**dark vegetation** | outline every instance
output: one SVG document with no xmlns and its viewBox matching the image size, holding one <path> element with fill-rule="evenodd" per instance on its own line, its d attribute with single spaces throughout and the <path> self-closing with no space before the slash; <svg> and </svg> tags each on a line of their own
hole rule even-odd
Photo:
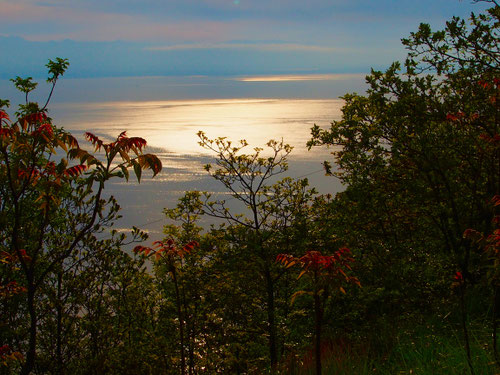
<svg viewBox="0 0 500 375">
<path fill-rule="evenodd" d="M 465 21 L 454 17 L 443 31 L 434 32 L 425 24 L 403 41 L 410 53 L 404 64 L 395 63 L 385 72 L 371 71 L 367 95 L 346 94 L 342 118 L 327 129 L 313 128 L 309 147 L 331 147 L 335 166 L 325 163 L 326 171 L 342 181 L 346 189 L 334 196 L 317 194 L 306 182 L 285 177 L 290 146 L 270 140 L 267 150 L 255 149 L 247 154 L 245 142 L 234 144 L 224 138 L 212 140 L 199 133 L 201 146 L 214 152 L 215 164 L 206 166 L 207 173 L 222 184 L 246 211 L 235 214 L 224 202 L 202 192 L 187 192 L 175 208 L 166 209 L 165 240 L 136 246 L 132 254 L 122 250 L 125 245 L 148 237 L 135 227 L 131 239 L 111 229 L 120 209 L 114 198 L 104 199 L 103 190 L 110 179 L 129 178 L 130 171 L 140 180 L 144 168 L 158 174 L 162 165 L 156 156 L 144 153 L 145 139 L 120 134 L 115 141 L 107 144 L 91 133 L 85 134 L 94 152 L 87 152 L 69 133 L 53 125 L 46 112 L 52 91 L 43 107 L 28 100 L 36 85 L 31 78 L 12 80 L 27 97 L 12 120 L 2 108 L 10 104 L 0 100 L 0 373 L 11 374 L 353 374 L 497 374 L 500 370 L 497 339 L 500 310 L 500 154 L 499 109 L 500 91 L 499 44 L 500 5 L 490 0 L 490 9 Z M 47 65 L 52 89 L 69 64 L 58 58 Z M 202 214 L 217 218 L 224 224 L 204 230 L 198 224 Z M 112 233 L 106 240 L 99 239 L 101 233 Z"/>
</svg>

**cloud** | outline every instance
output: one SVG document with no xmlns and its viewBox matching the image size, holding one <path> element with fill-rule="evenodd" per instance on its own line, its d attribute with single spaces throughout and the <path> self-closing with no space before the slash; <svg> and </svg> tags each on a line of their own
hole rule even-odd
<svg viewBox="0 0 500 375">
<path fill-rule="evenodd" d="M 183 41 L 193 41 L 217 39 L 219 35 L 223 35 L 226 28 L 223 24 L 212 22 L 207 22 L 195 25 L 189 22 L 183 22 L 173 25 L 157 24 L 145 23 L 144 25 L 140 22 L 128 22 L 125 20 L 122 22 L 104 22 L 93 28 L 91 27 L 80 30 L 65 31 L 49 33 L 40 33 L 27 35 L 23 35 L 27 40 L 36 41 L 48 41 L 69 39 L 77 41 L 113 41 L 117 40 L 136 41 L 161 40 L 167 39 Z M 124 24 L 128 24 L 127 29 L 119 26 Z"/>
<path fill-rule="evenodd" d="M 1 5 L 0 20 L 0 33 L 15 36 L 20 36 L 33 41 L 43 41 L 71 39 L 81 41 L 108 41 L 119 40 L 155 42 L 169 44 L 163 49 L 167 50 L 187 48 L 176 46 L 188 43 L 226 43 L 231 40 L 280 40 L 289 42 L 286 46 L 269 45 L 260 48 L 279 48 L 282 50 L 325 51 L 329 48 L 320 45 L 330 45 L 329 39 L 338 39 L 337 35 L 342 35 L 342 39 L 352 38 L 374 22 L 381 24 L 383 20 L 366 20 L 367 12 L 346 10 L 345 0 L 311 0 L 312 4 L 297 0 L 241 0 L 237 6 L 232 0 L 98 0 L 0 0 Z M 396 19 L 391 21 L 391 31 L 395 26 Z M 222 46 L 214 48 L 232 48 Z M 237 48 L 253 48 L 240 46 Z M 300 47 L 307 44 L 308 48 Z"/>
<path fill-rule="evenodd" d="M 305 74 L 301 75 L 277 75 L 263 76 L 241 77 L 233 78 L 233 80 L 244 82 L 278 82 L 301 81 L 312 81 L 341 80 L 356 79 L 363 78 L 366 74 Z"/>
<path fill-rule="evenodd" d="M 199 43 L 197 44 L 181 44 L 165 46 L 158 46 L 148 47 L 145 49 L 153 51 L 172 51 L 185 50 L 208 49 L 241 49 L 267 51 L 292 51 L 315 52 L 339 52 L 339 48 L 324 46 L 310 45 L 291 43 Z"/>
<path fill-rule="evenodd" d="M 404 58 L 406 53 L 399 40 L 417 27 L 420 15 L 417 11 L 430 13 L 421 20 L 430 22 L 433 18 L 453 13 L 459 14 L 458 7 L 463 10 L 467 7 L 462 1 L 446 8 L 440 1 L 424 0 L 420 2 L 384 0 L 270 0 L 222 0 L 0 0 L 0 35 L 12 37 L 0 39 L 2 50 L 10 52 L 0 59 L 0 76 L 10 77 L 21 68 L 28 73 L 48 58 L 59 56 L 71 58 L 71 73 L 82 77 L 101 76 L 151 75 L 188 75 L 199 74 L 241 77 L 242 82 L 263 82 L 291 80 L 332 80 L 335 76 L 309 76 L 293 75 L 274 78 L 264 74 L 352 72 L 364 71 L 371 66 L 381 69 L 395 60 Z"/>
<path fill-rule="evenodd" d="M 135 41 L 152 40 L 200 41 L 209 40 L 218 40 L 224 35 L 228 35 L 228 26 L 226 22 L 209 20 L 199 21 L 184 20 L 165 22 L 156 22 L 145 16 L 137 16 L 133 14 L 100 12 L 89 9 L 82 9 L 60 6 L 56 3 L 45 4 L 45 3 L 32 4 L 24 2 L 8 2 L 2 2 L 0 16 L 0 32 L 5 35 L 16 35 L 32 41 L 45 41 L 70 39 L 78 41 L 101 41 L 124 40 Z"/>
</svg>

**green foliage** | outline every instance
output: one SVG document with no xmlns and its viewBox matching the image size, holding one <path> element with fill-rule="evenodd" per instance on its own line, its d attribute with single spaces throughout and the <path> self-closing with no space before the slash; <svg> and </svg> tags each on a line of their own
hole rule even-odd
<svg viewBox="0 0 500 375">
<path fill-rule="evenodd" d="M 158 174 L 162 165 L 156 156 L 144 153 L 145 140 L 122 133 L 109 144 L 90 132 L 85 135 L 95 151 L 84 150 L 69 133 L 53 125 L 46 109 L 58 78 L 68 69 L 68 61 L 59 58 L 47 64 L 51 89 L 44 107 L 27 99 L 37 85 L 31 77 L 12 80 L 25 97 L 12 121 L 2 108 L 8 108 L 9 100 L 0 100 L 0 332 L 0 373 L 149 374 L 203 374 L 320 373 L 331 374 L 462 373 L 492 374 L 498 372 L 497 327 L 500 320 L 499 249 L 500 156 L 499 4 L 491 0 L 492 8 L 465 21 L 454 17 L 441 32 L 423 24 L 403 42 L 410 51 L 404 65 L 395 62 L 385 72 L 371 71 L 367 95 L 345 94 L 342 119 L 325 129 L 314 126 L 308 146 L 332 146 L 335 166 L 326 162 L 326 172 L 339 178 L 346 189 L 334 196 L 317 194 L 305 180 L 285 177 L 292 147 L 276 140 L 247 152 L 247 141 L 232 142 L 223 137 L 211 140 L 200 131 L 200 145 L 214 154 L 216 160 L 204 168 L 230 194 L 228 200 L 197 191 L 186 192 L 175 208 L 166 209 L 165 238 L 149 247 L 137 245 L 133 257 L 121 249 L 148 236 L 135 227 L 129 239 L 111 228 L 119 215 L 119 206 L 112 197 L 105 199 L 103 191 L 110 178 L 129 178 L 131 169 L 140 183 L 144 168 Z M 275 256 L 282 254 L 288 265 L 300 263 L 304 269 L 277 265 Z M 203 215 L 217 219 L 218 225 L 202 229 Z M 342 281 L 359 282 L 364 287 L 345 289 Z M 352 257 L 338 251 L 346 246 L 352 249 Z M 326 270 L 326 264 L 341 266 Z"/>
<path fill-rule="evenodd" d="M 499 36 L 496 31 L 500 20 L 500 8 L 495 0 L 485 0 L 494 5 L 485 12 L 478 15 L 471 13 L 469 23 L 458 17 L 454 17 L 447 22 L 444 30 L 433 32 L 428 24 L 422 23 L 417 32 L 411 33 L 409 38 L 403 39 L 403 43 L 410 51 L 405 64 L 412 74 L 430 69 L 436 71 L 439 75 L 454 73 L 459 71 L 466 72 L 483 73 L 493 71 L 499 73 Z"/>
<path fill-rule="evenodd" d="M 468 372 L 466 355 L 461 345 L 460 332 L 442 322 L 403 329 L 395 335 L 397 335 L 394 345 L 383 350 L 368 341 L 362 343 L 354 343 L 343 338 L 330 343 L 324 342 L 323 351 L 326 358 L 323 374 L 328 375 L 360 375 L 377 373 L 385 375 L 406 374 L 432 375 L 437 374 L 463 374 Z M 475 368 L 479 374 L 493 374 L 497 372 L 492 358 L 484 348 L 487 344 L 484 338 L 487 334 L 482 327 L 484 322 L 477 322 L 479 330 L 473 330 L 473 355 Z M 282 374 L 303 375 L 315 374 L 312 358 L 308 354 L 300 360 L 296 359 L 293 365 L 291 360 Z"/>
<path fill-rule="evenodd" d="M 55 83 L 59 77 L 63 75 L 68 68 L 69 67 L 69 63 L 68 59 L 63 59 L 58 57 L 55 61 L 49 60 L 49 62 L 45 65 L 48 69 L 49 77 L 47 78 L 47 82 L 50 83 Z"/>
<path fill-rule="evenodd" d="M 33 77 L 28 77 L 24 79 L 20 78 L 22 77 L 17 76 L 15 79 L 11 79 L 11 83 L 12 81 L 17 89 L 22 92 L 26 94 L 30 93 L 32 91 L 37 87 L 38 83 L 32 81 Z"/>
<path fill-rule="evenodd" d="M 376 311 L 387 319 L 415 310 L 415 306 L 423 307 L 422 312 L 428 314 L 445 301 L 449 303 L 458 297 L 450 295 L 451 276 L 458 269 L 462 282 L 459 295 L 464 346 L 470 372 L 474 373 L 467 323 L 468 312 L 465 302 L 467 288 L 478 290 L 485 286 L 486 270 L 496 265 L 470 244 L 463 234 L 469 228 L 477 228 L 484 233 L 492 232 L 492 212 L 488 203 L 500 190 L 499 155 L 495 148 L 500 128 L 498 99 L 500 54 L 498 48 L 499 5 L 492 1 L 494 5 L 484 14 L 470 16 L 470 28 L 465 21 L 457 18 L 447 23 L 445 30 L 434 32 L 425 23 L 404 42 L 410 51 L 402 74 L 400 63 L 395 63 L 385 72 L 373 71 L 367 78 L 369 88 L 366 95 L 349 94 L 344 97 L 343 117 L 328 129 L 313 127 L 310 147 L 320 145 L 335 146 L 334 155 L 338 170 L 332 171 L 346 186 L 345 191 L 336 195 L 334 204 L 339 212 L 333 224 L 361 261 L 357 270 L 368 301 L 374 298 L 379 306 Z M 372 309 L 356 303 L 365 321 L 371 321 Z M 482 294 L 483 298 L 478 305 L 483 314 L 487 314 L 490 296 Z M 499 313 L 493 312 L 495 323 Z"/>
<path fill-rule="evenodd" d="M 5 111 L 0 110 L 0 186 L 1 196 L 0 215 L 2 219 L 0 252 L 16 260 L 15 265 L 3 263 L 0 272 L 2 287 L 6 282 L 15 281 L 24 288 L 26 292 L 13 298 L 7 298 L 4 305 L 7 313 L 2 313 L 2 320 L 9 316 L 10 321 L 2 321 L 3 336 L 25 356 L 20 373 L 29 375 L 35 367 L 43 365 L 43 342 L 39 335 L 55 324 L 57 340 L 53 361 L 59 373 L 63 371 L 66 363 L 63 353 L 63 334 L 65 329 L 81 317 L 81 304 L 73 305 L 62 302 L 68 297 L 76 298 L 77 288 L 67 291 L 74 279 L 68 279 L 69 274 L 76 272 L 81 264 L 88 261 L 88 247 L 114 249 L 123 245 L 125 237 L 112 231 L 113 244 L 95 240 L 95 234 L 104 232 L 118 216 L 119 207 L 113 198 L 103 200 L 104 185 L 111 178 L 118 176 L 136 163 L 140 169 L 151 168 L 156 175 L 162 167 L 157 156 L 141 153 L 146 141 L 136 137 L 128 138 L 123 132 L 113 143 L 105 144 L 88 132 L 87 138 L 105 149 L 105 161 L 80 148 L 75 138 L 69 133 L 54 126 L 47 114 L 46 108 L 57 80 L 65 71 L 68 66 L 67 60 L 58 59 L 47 64 L 52 89 L 43 109 L 36 103 L 28 101 L 28 94 L 37 86 L 30 78 L 13 80 L 17 88 L 26 94 L 26 103 L 19 106 L 16 119 L 11 121 Z M 45 318 L 50 310 L 54 311 L 57 322 Z M 115 158 L 119 154 L 123 162 L 115 164 Z M 142 234 L 135 232 L 136 238 L 145 238 Z M 129 155 L 130 151 L 136 155 L 132 159 Z M 72 340 L 66 340 L 68 349 Z M 2 105 L 7 105 L 9 101 L 2 101 Z"/>
</svg>

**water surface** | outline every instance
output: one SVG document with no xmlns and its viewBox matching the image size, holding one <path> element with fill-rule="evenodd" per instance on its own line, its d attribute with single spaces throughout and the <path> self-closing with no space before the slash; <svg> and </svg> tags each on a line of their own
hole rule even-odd
<svg viewBox="0 0 500 375">
<path fill-rule="evenodd" d="M 199 147 L 197 133 L 202 130 L 209 138 L 224 137 L 235 142 L 245 138 L 249 145 L 245 150 L 250 154 L 254 147 L 264 147 L 269 139 L 283 140 L 295 148 L 290 156 L 290 170 L 285 174 L 294 177 L 307 177 L 320 192 L 337 192 L 341 187 L 334 178 L 324 176 L 321 165 L 322 161 L 329 158 L 329 150 L 323 147 L 307 151 L 306 143 L 310 136 L 310 129 L 315 123 L 326 128 L 332 120 L 340 119 L 342 99 L 211 99 L 201 100 L 135 101 L 88 103 L 56 103 L 51 108 L 51 115 L 57 125 L 62 126 L 76 135 L 84 146 L 83 133 L 89 131 L 110 142 L 123 130 L 130 136 L 140 136 L 147 140 L 150 152 L 156 153 L 161 159 L 164 167 L 162 172 L 154 179 L 145 178 L 139 183 L 116 180 L 106 187 L 106 193 L 115 195 L 122 206 L 123 219 L 117 224 L 124 228 L 135 225 L 150 231 L 154 240 L 160 238 L 163 221 L 162 208 L 175 206 L 178 198 L 188 190 L 209 191 L 223 195 L 224 189 L 203 170 L 203 165 L 214 161 L 214 153 Z"/>
</svg>

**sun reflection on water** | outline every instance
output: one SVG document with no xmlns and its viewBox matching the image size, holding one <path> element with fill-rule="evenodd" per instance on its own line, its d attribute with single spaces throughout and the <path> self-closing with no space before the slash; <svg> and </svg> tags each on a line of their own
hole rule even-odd
<svg viewBox="0 0 500 375">
<path fill-rule="evenodd" d="M 308 177 L 312 185 L 322 192 L 334 192 L 342 189 L 337 180 L 323 176 L 321 163 L 324 159 L 331 159 L 328 149 L 322 148 L 309 152 L 305 145 L 310 136 L 310 128 L 315 124 L 326 128 L 332 120 L 340 119 L 343 101 L 336 99 L 324 100 L 250 99 L 233 99 L 229 100 L 156 101 L 142 102 L 72 103 L 57 104 L 51 113 L 57 125 L 62 126 L 76 135 L 79 141 L 83 141 L 83 132 L 90 131 L 107 141 L 112 141 L 121 131 L 126 130 L 129 136 L 140 136 L 148 141 L 148 151 L 157 154 L 163 162 L 163 171 L 151 181 L 149 171 L 144 174 L 140 184 L 130 183 L 117 179 L 106 186 L 106 194 L 115 195 L 119 202 L 123 202 L 122 218 L 117 225 L 128 228 L 133 225 L 149 230 L 152 240 L 162 239 L 161 229 L 165 222 L 162 212 L 163 207 L 174 207 L 181 196 L 188 190 L 210 191 L 219 198 L 228 199 L 227 192 L 202 169 L 204 164 L 213 162 L 214 155 L 199 146 L 196 132 L 203 131 L 210 138 L 225 137 L 235 142 L 245 138 L 249 145 L 244 151 L 251 154 L 253 147 L 263 147 L 269 139 L 283 140 L 294 147 L 290 160 L 290 170 L 286 173 L 292 177 Z M 211 221 L 201 222 L 208 226 Z M 83 143 L 84 147 L 89 148 L 89 144 Z"/>
<path fill-rule="evenodd" d="M 146 139 L 149 145 L 177 155 L 191 155 L 208 154 L 198 144 L 197 131 L 204 131 L 210 139 L 223 136 L 233 141 L 246 139 L 251 148 L 264 146 L 269 139 L 283 140 L 294 147 L 293 157 L 309 157 L 305 144 L 310 137 L 310 129 L 315 123 L 321 126 L 327 126 L 332 120 L 340 118 L 341 99 L 324 100 L 243 99 L 242 99 L 226 100 L 166 101 L 97 103 L 91 105 L 91 114 L 82 108 L 78 114 L 72 113 L 71 123 L 65 125 L 71 130 L 83 130 L 90 129 L 97 134 L 104 134 L 112 138 L 123 130 L 127 130 L 129 136 L 140 136 Z"/>
</svg>

